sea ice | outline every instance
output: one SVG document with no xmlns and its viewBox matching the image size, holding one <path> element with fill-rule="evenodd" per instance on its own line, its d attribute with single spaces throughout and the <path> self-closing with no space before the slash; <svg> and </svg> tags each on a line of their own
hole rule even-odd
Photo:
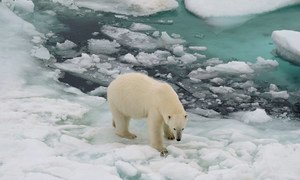
<svg viewBox="0 0 300 180">
<path fill-rule="evenodd" d="M 272 11 L 284 7 L 300 3 L 299 0 L 229 0 L 225 1 L 213 0 L 185 0 L 185 6 L 189 11 L 198 16 L 206 19 L 207 23 L 216 26 L 232 26 L 241 24 L 252 18 L 253 15 L 259 14 Z"/>
<path fill-rule="evenodd" d="M 244 112 L 233 113 L 233 116 L 238 119 L 239 119 L 243 122 L 248 123 L 264 123 L 272 120 L 272 118 L 268 115 L 267 114 L 264 109 L 261 109 L 259 108 L 254 111 Z"/>
<path fill-rule="evenodd" d="M 135 31 L 148 31 L 153 30 L 155 29 L 151 26 L 146 24 L 140 23 L 132 23 L 131 27 L 130 25 L 130 30 Z"/>
<path fill-rule="evenodd" d="M 49 49 L 47 49 L 43 46 L 39 46 L 41 47 L 33 47 L 32 52 L 31 50 L 31 55 L 37 58 L 44 60 L 49 60 L 50 58 L 50 54 L 48 50 Z"/>
<path fill-rule="evenodd" d="M 227 74 L 250 74 L 254 72 L 254 71 L 247 63 L 239 61 L 232 61 L 225 64 L 219 64 L 215 66 L 211 67 L 211 66 L 206 67 L 206 70 L 209 72 L 217 72 Z"/>
<path fill-rule="evenodd" d="M 152 50 L 161 47 L 161 43 L 158 40 L 151 37 L 143 33 L 138 32 L 134 32 L 124 28 L 119 28 L 107 25 L 104 25 L 101 30 L 103 33 L 110 37 L 114 39 L 119 43 L 123 45 L 131 47 L 145 50 Z"/>
<path fill-rule="evenodd" d="M 278 31 L 273 31 L 272 36 L 272 38 L 274 42 L 276 45 L 276 52 L 285 59 L 289 61 L 298 65 L 300 65 L 300 32 L 296 31 L 288 30 L 276 30 Z"/>
<path fill-rule="evenodd" d="M 90 52 L 90 53 L 95 54 L 111 54 L 115 53 L 119 51 L 120 44 L 119 44 L 114 40 L 115 41 L 111 41 L 104 39 L 91 39 L 89 40 L 88 41 L 88 48 Z"/>
<path fill-rule="evenodd" d="M 226 1 L 210 0 L 185 0 L 185 5 L 188 10 L 197 15 L 201 17 L 216 17 L 241 16 L 258 14 L 267 12 L 271 11 L 287 6 L 299 3 L 299 0 L 230 0 Z"/>
<path fill-rule="evenodd" d="M 56 46 L 58 49 L 64 51 L 69 50 L 78 46 L 73 42 L 69 40 L 65 40 L 65 42 L 61 43 L 57 43 Z"/>
<path fill-rule="evenodd" d="M 74 1 L 75 4 L 79 7 L 83 7 L 92 9 L 98 11 L 110 12 L 127 15 L 140 16 L 145 16 L 157 13 L 157 12 L 166 11 L 174 9 L 178 7 L 178 2 L 175 0 L 151 0 L 153 1 L 143 0 L 136 1 L 128 0 L 120 0 L 108 1 L 86 0 L 68 0 L 70 1 Z"/>
</svg>

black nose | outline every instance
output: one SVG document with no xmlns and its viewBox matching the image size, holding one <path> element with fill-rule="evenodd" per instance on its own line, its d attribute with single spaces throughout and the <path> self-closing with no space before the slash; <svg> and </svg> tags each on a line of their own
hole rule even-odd
<svg viewBox="0 0 300 180">
<path fill-rule="evenodd" d="M 176 139 L 177 141 L 181 141 L 181 139 Z"/>
</svg>

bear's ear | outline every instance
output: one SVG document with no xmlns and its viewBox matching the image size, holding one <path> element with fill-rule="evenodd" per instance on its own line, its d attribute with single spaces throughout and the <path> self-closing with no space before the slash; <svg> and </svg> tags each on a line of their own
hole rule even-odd
<svg viewBox="0 0 300 180">
<path fill-rule="evenodd" d="M 168 117 L 169 121 L 171 118 L 170 114 Z"/>
</svg>

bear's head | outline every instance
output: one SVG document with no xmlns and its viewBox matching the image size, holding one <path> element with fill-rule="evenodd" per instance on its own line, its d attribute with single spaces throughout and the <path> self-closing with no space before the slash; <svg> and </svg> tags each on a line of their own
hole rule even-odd
<svg viewBox="0 0 300 180">
<path fill-rule="evenodd" d="M 182 136 L 182 132 L 184 129 L 186 125 L 188 118 L 187 119 L 187 115 L 184 111 L 184 113 L 168 115 L 164 118 L 166 123 L 169 127 L 171 131 L 172 131 L 174 135 L 176 140 L 179 141 L 180 141 Z"/>
</svg>

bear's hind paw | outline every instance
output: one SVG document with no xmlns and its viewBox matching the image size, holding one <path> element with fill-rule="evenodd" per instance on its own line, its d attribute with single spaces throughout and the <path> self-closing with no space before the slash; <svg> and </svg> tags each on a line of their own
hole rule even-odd
<svg viewBox="0 0 300 180">
<path fill-rule="evenodd" d="M 127 133 L 121 133 L 123 134 L 119 133 L 115 133 L 121 137 L 129 139 L 135 139 L 137 136 L 136 135 L 129 132 Z"/>
</svg>

